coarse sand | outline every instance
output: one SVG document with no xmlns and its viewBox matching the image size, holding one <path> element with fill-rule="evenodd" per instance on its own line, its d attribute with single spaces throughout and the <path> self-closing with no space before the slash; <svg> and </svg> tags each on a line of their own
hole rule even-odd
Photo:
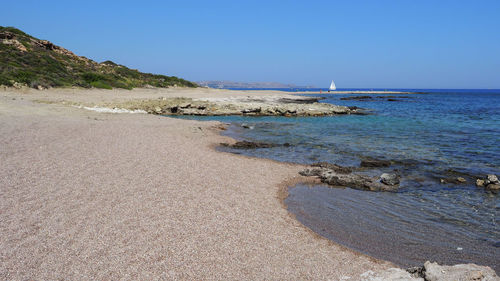
<svg viewBox="0 0 500 281">
<path fill-rule="evenodd" d="M 107 99 L 106 92 L 74 90 L 67 93 L 62 90 L 30 92 L 0 90 L 0 280 L 98 279 L 103 280 L 133 279 L 138 280 L 176 279 L 187 280 L 263 280 L 358 280 L 363 272 L 386 269 L 395 265 L 354 252 L 316 235 L 293 218 L 281 202 L 288 183 L 302 180 L 297 173 L 301 166 L 219 152 L 214 149 L 216 144 L 232 140 L 219 135 L 217 122 L 199 122 L 142 114 L 124 114 L 98 113 L 67 106 L 32 102 L 43 96 L 75 101 Z M 184 91 L 169 90 L 168 95 L 181 97 Z M 184 93 L 195 93 L 203 90 L 191 90 Z M 111 90 L 108 95 L 121 96 Z M 159 93 L 152 91 L 151 97 L 157 97 Z M 215 91 L 214 96 L 228 94 Z"/>
</svg>

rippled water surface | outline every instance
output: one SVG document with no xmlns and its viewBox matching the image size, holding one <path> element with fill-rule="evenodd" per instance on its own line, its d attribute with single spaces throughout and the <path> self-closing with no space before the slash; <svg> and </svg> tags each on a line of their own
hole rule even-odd
<svg viewBox="0 0 500 281">
<path fill-rule="evenodd" d="M 361 160 L 367 157 L 394 161 L 390 168 L 369 170 L 365 173 L 376 175 L 396 169 L 402 176 L 401 188 L 395 193 L 377 193 L 345 189 L 335 189 L 322 186 L 311 187 L 302 185 L 291 188 L 287 204 L 300 221 L 325 237 L 363 252 L 404 265 L 420 264 L 427 259 L 446 263 L 469 262 L 491 265 L 499 272 L 500 248 L 500 230 L 498 217 L 500 213 L 500 196 L 474 186 L 475 178 L 489 174 L 500 174 L 500 94 L 496 91 L 435 91 L 429 94 L 381 95 L 373 95 L 365 101 L 340 99 L 354 95 L 320 95 L 327 98 L 321 102 L 360 107 L 370 109 L 370 115 L 349 115 L 326 117 L 293 118 L 277 117 L 221 117 L 197 118 L 204 120 L 209 119 L 232 123 L 226 134 L 238 139 L 276 143 L 291 143 L 289 147 L 280 146 L 271 148 L 248 150 L 222 149 L 227 151 L 253 156 L 306 164 L 322 161 L 351 166 L 358 166 Z M 440 184 L 440 179 L 455 178 L 459 176 L 468 180 L 465 184 Z"/>
</svg>

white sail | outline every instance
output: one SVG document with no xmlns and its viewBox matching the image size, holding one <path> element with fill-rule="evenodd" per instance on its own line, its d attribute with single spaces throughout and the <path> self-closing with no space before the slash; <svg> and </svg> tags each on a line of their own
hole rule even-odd
<svg viewBox="0 0 500 281">
<path fill-rule="evenodd" d="M 333 80 L 332 80 L 331 84 L 329 88 L 329 90 L 336 90 L 336 86 Z"/>
</svg>

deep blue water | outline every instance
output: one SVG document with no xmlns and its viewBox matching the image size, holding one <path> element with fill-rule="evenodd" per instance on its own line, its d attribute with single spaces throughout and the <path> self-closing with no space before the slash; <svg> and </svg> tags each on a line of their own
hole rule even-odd
<svg viewBox="0 0 500 281">
<path fill-rule="evenodd" d="M 361 160 L 368 157 L 395 161 L 390 168 L 368 170 L 364 172 L 376 176 L 385 171 L 397 169 L 402 176 L 401 188 L 395 193 L 377 193 L 300 185 L 290 189 L 290 195 L 286 202 L 290 210 L 301 222 L 328 238 L 363 252 L 404 265 L 416 265 L 428 259 L 446 263 L 471 262 L 490 265 L 498 270 L 500 257 L 499 195 L 474 186 L 475 179 L 490 174 L 500 175 L 500 90 L 420 90 L 428 94 L 396 94 L 372 95 L 367 101 L 341 100 L 342 97 L 350 97 L 354 94 L 332 94 L 312 95 L 327 98 L 321 102 L 365 108 L 372 114 L 298 118 L 276 117 L 218 117 L 202 118 L 232 123 L 226 134 L 237 139 L 278 143 L 291 143 L 289 147 L 280 146 L 266 149 L 244 150 L 225 150 L 246 155 L 307 164 L 322 161 L 349 166 L 358 166 Z M 468 182 L 464 184 L 441 184 L 439 179 L 465 177 Z M 359 235 L 366 238 L 360 240 L 355 238 Z M 298 89 L 315 91 L 319 89 Z"/>
</svg>

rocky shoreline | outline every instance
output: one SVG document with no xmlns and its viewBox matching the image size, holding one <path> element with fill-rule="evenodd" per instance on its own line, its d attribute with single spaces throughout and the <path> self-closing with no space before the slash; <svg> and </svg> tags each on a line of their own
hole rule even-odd
<svg viewBox="0 0 500 281">
<path fill-rule="evenodd" d="M 402 176 L 398 169 L 393 169 L 389 171 L 383 172 L 378 176 L 369 176 L 359 172 L 366 171 L 370 169 L 389 168 L 394 164 L 401 163 L 397 161 L 393 161 L 382 159 L 365 158 L 361 160 L 359 167 L 348 167 L 326 162 L 320 162 L 312 164 L 307 168 L 298 173 L 303 176 L 318 178 L 321 182 L 333 187 L 347 187 L 355 189 L 371 191 L 397 191 L 399 188 L 400 180 Z M 436 179 L 442 184 L 465 184 L 474 180 L 476 187 L 480 188 L 498 195 L 500 189 L 500 181 L 497 176 L 493 174 L 484 175 L 463 175 L 450 169 L 446 172 L 453 175 Z M 270 148 L 282 146 L 288 147 L 293 145 L 289 143 L 277 144 L 264 142 L 238 141 L 232 144 L 226 143 L 221 143 L 220 146 L 236 149 L 251 149 Z"/>
<path fill-rule="evenodd" d="M 406 280 L 413 281 L 496 281 L 500 280 L 495 271 L 491 268 L 487 266 L 481 266 L 474 264 L 459 264 L 451 266 L 443 265 L 439 265 L 438 263 L 427 261 L 420 267 L 409 268 L 405 270 L 397 268 L 391 268 L 387 270 L 376 272 L 369 271 L 364 273 L 361 280 L 366 281 L 382 280 L 387 281 Z"/>
<path fill-rule="evenodd" d="M 125 109 L 131 111 L 141 110 L 150 114 L 163 115 L 183 115 L 206 116 L 226 116 L 231 115 L 254 116 L 283 116 L 287 117 L 310 116 L 326 116 L 346 114 L 365 114 L 361 108 L 341 106 L 324 103 L 320 103 L 318 98 L 297 96 L 290 96 L 271 96 L 255 98 L 250 96 L 233 98 L 200 98 L 196 99 L 186 98 L 163 98 L 143 100 L 132 100 L 125 102 L 84 105 L 88 107 L 102 107 L 116 109 Z"/>
</svg>

